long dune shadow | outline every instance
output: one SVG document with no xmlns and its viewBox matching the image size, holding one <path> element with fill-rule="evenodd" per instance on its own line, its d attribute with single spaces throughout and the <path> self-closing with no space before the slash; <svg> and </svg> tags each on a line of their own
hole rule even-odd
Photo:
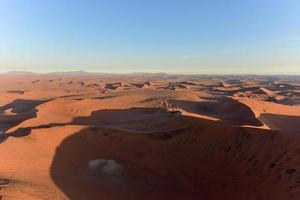
<svg viewBox="0 0 300 200">
<path fill-rule="evenodd" d="M 7 133 L 1 135 L 1 142 L 3 142 L 10 137 L 22 137 L 30 135 L 31 131 L 36 129 L 49 128 L 70 125 L 77 125 L 99 127 L 113 128 L 116 129 L 133 132 L 143 133 L 164 132 L 164 131 L 171 132 L 176 132 L 176 130 L 184 128 L 177 122 L 180 117 L 177 113 L 170 113 L 163 109 L 157 108 L 133 108 L 126 110 L 119 109 L 111 110 L 101 110 L 92 112 L 91 116 L 85 117 L 78 117 L 74 118 L 72 122 L 68 123 L 54 123 L 46 124 L 30 127 L 25 127 L 19 128 L 11 132 Z M 36 117 L 36 109 L 35 112 L 30 118 Z M 17 123 L 21 123 L 23 120 L 21 121 Z"/>
<path fill-rule="evenodd" d="M 4 133 L 11 128 L 20 124 L 24 121 L 31 119 L 36 117 L 37 110 L 36 107 L 50 100 L 31 100 L 21 99 L 17 99 L 12 102 L 8 104 L 1 107 L 0 108 L 0 132 Z M 9 109 L 10 113 L 8 114 L 6 113 Z"/>
<path fill-rule="evenodd" d="M 186 128 L 180 126 L 180 115 L 177 113 L 172 113 L 160 108 L 133 108 L 125 110 L 121 109 L 107 110 L 101 110 L 92 112 L 91 116 L 74 118 L 73 122 L 67 123 L 53 123 L 41 125 L 33 127 L 28 127 L 20 128 L 12 132 L 1 135 L 1 142 L 3 142 L 9 137 L 21 137 L 28 136 L 33 129 L 49 128 L 58 126 L 75 125 L 79 125 L 112 128 L 126 131 L 135 132 L 147 133 L 160 132 L 166 130 L 173 131 L 179 129 Z M 251 109 L 249 107 L 230 98 L 219 98 L 213 101 L 199 102 L 176 100 L 169 101 L 173 104 L 177 105 L 187 111 L 195 113 L 219 118 L 221 122 L 236 126 L 246 125 L 259 126 L 263 125 L 255 116 Z M 28 119 L 36 117 L 36 109 L 29 111 L 34 112 L 25 118 L 23 118 L 15 123 L 11 123 L 7 130 L 12 127 Z"/>
</svg>

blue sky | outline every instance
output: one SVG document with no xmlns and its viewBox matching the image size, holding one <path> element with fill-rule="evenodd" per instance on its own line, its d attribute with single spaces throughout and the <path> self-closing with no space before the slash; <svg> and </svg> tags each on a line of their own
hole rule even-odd
<svg viewBox="0 0 300 200">
<path fill-rule="evenodd" d="M 242 74 L 246 73 L 265 74 L 300 74 L 300 0 L 150 0 L 15 0 L 0 0 L 0 71 L 22 70 L 42 72 L 55 71 L 71 71 L 78 70 L 125 73 L 130 72 L 156 72 L 185 73 L 216 74 Z"/>
</svg>

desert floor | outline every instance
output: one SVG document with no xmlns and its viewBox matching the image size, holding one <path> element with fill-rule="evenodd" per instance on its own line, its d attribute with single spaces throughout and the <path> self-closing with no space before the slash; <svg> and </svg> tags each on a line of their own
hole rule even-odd
<svg viewBox="0 0 300 200">
<path fill-rule="evenodd" d="M 85 200 L 131 200 L 135 199 L 158 200 L 275 200 L 300 199 L 300 77 L 267 76 L 194 76 L 155 74 L 110 75 L 106 74 L 20 74 L 8 73 L 0 75 L 0 187 L 4 200 L 66 199 Z"/>
</svg>

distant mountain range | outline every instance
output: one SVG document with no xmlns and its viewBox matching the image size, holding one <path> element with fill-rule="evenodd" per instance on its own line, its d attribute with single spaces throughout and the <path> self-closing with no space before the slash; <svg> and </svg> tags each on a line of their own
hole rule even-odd
<svg viewBox="0 0 300 200">
<path fill-rule="evenodd" d="M 69 71 L 55 72 L 41 73 L 25 71 L 12 71 L 8 72 L 0 73 L 2 75 L 58 75 L 77 76 L 86 76 L 105 75 L 118 75 L 118 73 L 113 73 L 99 72 L 95 72 L 77 71 Z M 150 73 L 140 72 L 136 72 L 134 73 L 130 73 L 126 75 L 138 75 L 155 76 L 162 76 L 169 75 L 166 73 Z"/>
<path fill-rule="evenodd" d="M 36 75 L 39 73 L 24 71 L 9 71 L 11 72 L 6 72 L 0 73 L 0 74 L 5 75 Z"/>
<path fill-rule="evenodd" d="M 0 73 L 0 75 L 13 76 L 19 76 L 23 75 L 24 76 L 44 75 L 69 76 L 107 76 L 111 75 L 134 76 L 143 76 L 154 77 L 175 76 L 205 76 L 209 77 L 213 76 L 224 77 L 237 77 L 235 78 L 244 77 L 253 77 L 251 78 L 260 77 L 265 77 L 268 79 L 274 79 L 274 80 L 278 78 L 288 78 L 298 80 L 300 79 L 300 75 L 266 75 L 244 74 L 217 74 L 213 75 L 213 74 L 208 75 L 204 74 L 176 74 L 160 72 L 153 72 L 155 73 L 147 72 L 137 72 L 125 74 L 119 73 L 97 72 L 75 71 L 69 71 L 41 73 L 26 71 L 9 71 L 11 72 L 6 72 Z"/>
</svg>

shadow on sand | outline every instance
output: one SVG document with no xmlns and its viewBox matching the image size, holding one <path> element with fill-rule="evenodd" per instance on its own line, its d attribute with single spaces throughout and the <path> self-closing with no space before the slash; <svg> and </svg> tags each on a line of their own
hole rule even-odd
<svg viewBox="0 0 300 200">
<path fill-rule="evenodd" d="M 11 128 L 20 124 L 24 121 L 34 118 L 38 115 L 36 115 L 37 111 L 36 107 L 42 104 L 47 102 L 49 100 L 33 100 L 17 99 L 10 103 L 1 107 L 0 108 L 0 132 L 4 133 Z M 6 112 L 9 111 L 9 113 Z"/>
<path fill-rule="evenodd" d="M 167 154 L 164 149 L 165 142 L 169 141 L 171 137 L 167 140 L 162 140 L 152 135 L 124 132 L 116 130 L 92 127 L 85 129 L 65 139 L 56 150 L 55 156 L 52 163 L 51 170 L 51 176 L 57 186 L 66 194 L 68 198 L 75 200 L 96 200 L 100 199 L 107 200 L 131 200 L 138 199 L 153 200 L 151 199 L 165 200 L 169 199 L 180 200 L 184 199 L 191 200 L 201 199 L 204 195 L 198 191 L 192 190 L 172 176 L 172 166 L 168 166 L 165 159 Z"/>
<path fill-rule="evenodd" d="M 251 108 L 244 104 L 238 101 L 231 98 L 225 97 L 220 98 L 209 101 L 198 102 L 179 100 L 173 100 L 169 102 L 180 107 L 189 112 L 198 114 L 205 115 L 212 117 L 219 118 L 221 122 L 224 122 L 236 126 L 248 125 L 260 127 L 264 125 L 255 117 L 255 115 Z"/>
<path fill-rule="evenodd" d="M 263 113 L 259 118 L 270 128 L 274 130 L 276 130 L 290 132 L 300 133 L 300 116 L 295 116 L 283 115 L 267 113 Z"/>
<path fill-rule="evenodd" d="M 161 109 L 145 108 L 135 108 L 126 110 L 102 110 L 93 112 L 91 116 L 75 118 L 71 123 L 61 123 L 44 125 L 17 130 L 9 134 L 14 137 L 21 137 L 29 134 L 35 129 L 69 125 L 79 125 L 90 126 L 65 138 L 57 148 L 51 166 L 51 176 L 55 184 L 69 199 L 80 200 L 132 200 L 136 199 L 147 200 L 157 199 L 192 200 L 223 199 L 225 193 L 227 199 L 288 199 L 293 193 L 287 191 L 290 186 L 297 187 L 298 168 L 296 164 L 298 140 L 290 139 L 283 134 L 272 131 L 259 129 L 227 126 L 221 123 L 179 115 L 175 113 L 169 113 Z M 158 116 L 164 115 L 166 120 L 161 123 L 153 123 L 166 129 L 144 133 L 138 124 L 150 123 L 150 119 L 158 122 L 162 119 Z M 180 128 L 168 129 L 169 125 L 164 124 L 173 120 L 180 124 Z M 289 182 L 274 181 L 274 177 L 279 177 Z M 289 144 L 289 154 L 281 154 L 287 149 Z M 124 124 L 134 124 L 124 128 Z M 116 124 L 119 129 L 113 129 Z M 279 156 L 283 162 L 278 161 Z M 146 126 L 147 130 L 152 126 Z"/>
<path fill-rule="evenodd" d="M 80 117 L 76 118 L 70 123 L 55 123 L 33 127 L 21 128 L 13 132 L 7 134 L 7 137 L 23 137 L 29 135 L 31 131 L 36 129 L 47 128 L 70 125 L 77 125 L 90 126 L 70 136 L 63 141 L 57 149 L 53 161 L 51 168 L 51 176 L 55 183 L 70 199 L 79 200 L 96 200 L 100 199 L 109 200 L 121 200 L 143 199 L 150 200 L 154 199 L 163 200 L 169 199 L 180 200 L 185 199 L 190 200 L 199 199 L 198 191 L 192 191 L 185 185 L 178 182 L 177 178 L 172 177 L 172 165 L 167 164 L 163 159 L 167 157 L 167 153 L 164 149 L 165 142 L 170 141 L 176 136 L 189 130 L 189 123 L 184 123 L 187 126 L 181 126 L 180 120 L 183 123 L 184 119 L 176 113 L 169 113 L 163 109 L 155 108 L 134 108 L 126 110 L 101 110 L 93 112 L 90 117 Z M 175 121 L 177 121 L 177 128 L 172 128 Z M 114 130 L 112 127 L 118 127 Z"/>
<path fill-rule="evenodd" d="M 92 112 L 91 116 L 85 117 L 80 117 L 74 118 L 73 122 L 67 123 L 53 123 L 42 125 L 30 127 L 18 128 L 17 130 L 7 133 L 2 134 L 1 137 L 2 137 L 1 142 L 3 142 L 9 137 L 21 137 L 28 136 L 32 130 L 49 128 L 61 126 L 72 125 L 76 125 L 100 127 L 112 128 L 127 131 L 139 133 L 168 132 L 175 132 L 179 129 L 185 128 L 180 125 L 180 115 L 177 113 L 170 113 L 163 109 L 159 108 L 132 108 L 127 110 L 118 109 L 112 110 L 101 110 Z M 36 117 L 36 109 L 34 109 L 34 114 L 31 118 Z M 18 124 L 25 120 L 24 118 L 22 121 L 18 122 Z"/>
</svg>

